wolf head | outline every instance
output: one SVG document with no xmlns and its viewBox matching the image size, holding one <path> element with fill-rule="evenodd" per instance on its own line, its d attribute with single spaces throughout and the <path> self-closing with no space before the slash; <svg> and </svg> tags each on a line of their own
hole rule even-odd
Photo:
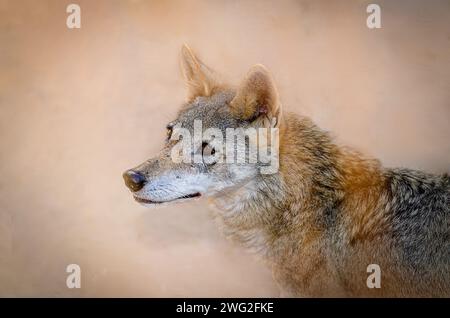
<svg viewBox="0 0 450 318">
<path fill-rule="evenodd" d="M 252 67 L 240 85 L 236 88 L 221 83 L 214 72 L 199 60 L 187 46 L 183 46 L 181 53 L 181 64 L 188 92 L 186 102 L 181 108 L 176 119 L 167 124 L 167 138 L 164 146 L 158 155 L 127 171 L 123 175 L 126 185 L 132 192 L 135 200 L 145 205 L 152 205 L 183 201 L 203 196 L 210 197 L 225 195 L 231 190 L 244 187 L 264 173 L 276 173 L 278 168 L 278 131 L 282 124 L 281 107 L 277 91 L 273 79 L 264 66 L 258 65 Z"/>
</svg>

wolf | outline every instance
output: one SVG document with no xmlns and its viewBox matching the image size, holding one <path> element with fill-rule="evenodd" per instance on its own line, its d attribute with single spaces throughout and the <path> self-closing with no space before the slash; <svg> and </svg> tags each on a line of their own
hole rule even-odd
<svg viewBox="0 0 450 318">
<path fill-rule="evenodd" d="M 317 127 L 309 118 L 283 111 L 276 85 L 269 71 L 262 65 L 254 65 L 238 86 L 225 85 L 213 70 L 207 66 L 185 44 L 181 51 L 181 63 L 188 94 L 175 120 L 167 125 L 167 139 L 163 148 L 157 156 L 125 172 L 123 177 L 135 200 L 146 206 L 153 207 L 204 198 L 213 209 L 213 215 L 225 236 L 241 244 L 261 257 L 270 268 L 283 296 L 292 297 L 450 297 L 450 178 L 448 174 L 438 175 L 403 168 L 395 169 L 383 167 L 378 160 L 367 158 L 355 150 L 337 145 L 329 133 Z M 238 164 L 226 162 L 174 162 L 171 152 L 180 141 L 172 138 L 176 124 L 193 132 L 195 120 L 202 120 L 203 129 L 214 127 L 224 132 L 228 128 L 273 128 L 279 131 L 279 168 L 275 173 L 262 174 L 260 162 L 246 162 Z M 371 273 L 367 270 L 374 265 L 379 269 L 379 281 L 375 287 L 369 284 Z M 212 146 L 210 140 L 203 140 L 199 149 L 200 153 L 221 151 Z"/>
</svg>

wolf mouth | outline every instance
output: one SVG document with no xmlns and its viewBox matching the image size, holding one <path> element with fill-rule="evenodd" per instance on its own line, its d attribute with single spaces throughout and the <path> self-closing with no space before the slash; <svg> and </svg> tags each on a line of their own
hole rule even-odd
<svg viewBox="0 0 450 318">
<path fill-rule="evenodd" d="M 135 196 L 134 197 L 135 200 L 140 203 L 151 204 L 158 204 L 176 201 L 186 199 L 198 197 L 199 197 L 202 195 L 198 192 L 195 193 L 186 195 L 170 200 L 166 201 L 156 201 L 142 198 Z"/>
</svg>

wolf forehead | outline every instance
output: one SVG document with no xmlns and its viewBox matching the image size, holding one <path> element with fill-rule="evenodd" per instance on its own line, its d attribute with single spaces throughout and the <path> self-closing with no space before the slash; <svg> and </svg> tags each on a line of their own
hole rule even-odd
<svg viewBox="0 0 450 318">
<path fill-rule="evenodd" d="M 217 93 L 211 96 L 198 96 L 192 101 L 185 104 L 178 113 L 177 119 L 171 122 L 168 126 L 172 127 L 178 124 L 182 127 L 190 130 L 194 130 L 194 121 L 199 120 L 201 121 L 203 129 L 212 128 L 217 128 L 224 131 L 227 128 L 235 128 L 244 126 L 248 123 L 233 117 L 229 107 L 229 104 L 233 99 L 235 95 L 235 91 L 231 90 L 225 90 Z"/>
</svg>

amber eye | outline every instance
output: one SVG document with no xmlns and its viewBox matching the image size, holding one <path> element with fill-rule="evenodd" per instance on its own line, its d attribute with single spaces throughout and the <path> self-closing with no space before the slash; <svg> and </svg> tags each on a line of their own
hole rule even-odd
<svg viewBox="0 0 450 318">
<path fill-rule="evenodd" d="M 211 165 L 215 164 L 214 158 L 210 157 L 215 155 L 216 149 L 206 142 L 203 142 L 202 145 L 202 153 L 204 160 L 205 163 Z"/>
<path fill-rule="evenodd" d="M 166 134 L 167 140 L 171 140 L 170 139 L 172 135 L 173 129 L 171 126 L 167 126 L 167 129 Z"/>
</svg>

